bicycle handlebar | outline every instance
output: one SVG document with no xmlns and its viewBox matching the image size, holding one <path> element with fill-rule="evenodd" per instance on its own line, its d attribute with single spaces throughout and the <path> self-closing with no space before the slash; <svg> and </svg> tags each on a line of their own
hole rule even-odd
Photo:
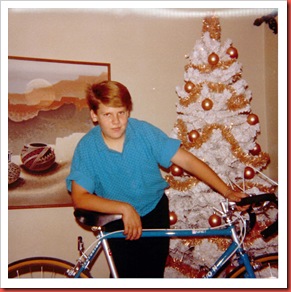
<svg viewBox="0 0 291 292">
<path fill-rule="evenodd" d="M 273 193 L 266 193 L 264 194 L 260 194 L 247 197 L 241 199 L 241 201 L 236 203 L 236 205 L 240 206 L 251 205 L 251 204 L 263 202 L 268 201 L 273 202 L 277 205 L 278 203 L 276 195 Z"/>
<path fill-rule="evenodd" d="M 240 202 L 237 202 L 236 205 L 241 206 L 256 204 L 267 201 L 272 202 L 278 207 L 278 201 L 277 196 L 273 193 L 264 193 L 266 194 L 261 194 L 248 197 L 242 198 Z M 276 221 L 272 223 L 272 224 L 262 231 L 260 233 L 264 239 L 267 239 L 278 232 L 278 218 Z M 248 211 L 250 218 L 250 230 L 253 228 L 256 222 L 256 215 L 252 212 L 252 208 L 251 205 Z"/>
</svg>

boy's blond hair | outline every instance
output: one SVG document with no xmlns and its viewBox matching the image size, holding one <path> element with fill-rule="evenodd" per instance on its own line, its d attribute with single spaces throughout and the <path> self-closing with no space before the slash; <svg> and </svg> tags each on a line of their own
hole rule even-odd
<svg viewBox="0 0 291 292">
<path fill-rule="evenodd" d="M 88 87 L 86 93 L 86 97 L 89 108 L 96 113 L 99 107 L 100 103 L 110 107 L 125 107 L 130 112 L 132 109 L 132 103 L 131 96 L 127 88 L 122 84 L 118 82 L 114 81 L 102 81 L 104 82 L 94 84 Z"/>
</svg>

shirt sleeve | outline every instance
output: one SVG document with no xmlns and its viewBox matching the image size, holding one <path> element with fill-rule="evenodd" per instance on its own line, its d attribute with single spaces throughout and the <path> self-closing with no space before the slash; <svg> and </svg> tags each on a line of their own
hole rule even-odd
<svg viewBox="0 0 291 292">
<path fill-rule="evenodd" d="M 181 141 L 177 139 L 171 138 L 164 133 L 163 131 L 156 127 L 150 124 L 146 123 L 145 130 L 145 132 L 147 136 L 147 138 L 151 145 L 152 152 L 158 163 L 159 164 L 163 167 L 167 168 L 171 166 L 172 162 L 171 161 L 172 157 L 175 155 L 179 148 L 181 143 Z"/>
<path fill-rule="evenodd" d="M 81 146 L 85 143 L 79 143 L 76 148 L 72 160 L 70 173 L 66 179 L 66 185 L 69 192 L 71 192 L 72 188 L 72 181 L 74 181 L 85 189 L 90 193 L 94 193 L 95 188 L 95 184 L 93 178 L 92 171 L 90 165 L 91 165 L 91 161 L 89 157 L 88 151 L 83 151 L 83 146 Z"/>
<path fill-rule="evenodd" d="M 161 159 L 159 163 L 162 166 L 166 168 L 170 167 L 172 163 L 171 160 L 174 155 L 175 155 L 179 148 L 181 143 L 181 141 L 176 139 L 170 138 L 168 136 L 168 140 L 165 141 L 164 148 L 162 151 Z"/>
</svg>

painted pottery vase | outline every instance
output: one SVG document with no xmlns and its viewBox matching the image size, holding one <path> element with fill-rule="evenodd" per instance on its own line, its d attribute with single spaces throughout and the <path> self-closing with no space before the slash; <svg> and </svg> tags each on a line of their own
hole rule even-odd
<svg viewBox="0 0 291 292">
<path fill-rule="evenodd" d="M 8 184 L 11 184 L 17 181 L 20 176 L 21 171 L 20 166 L 15 163 L 14 164 L 11 160 L 11 155 L 12 155 L 11 151 L 8 151 Z"/>
<path fill-rule="evenodd" d="M 43 171 L 48 169 L 54 164 L 55 160 L 55 154 L 53 148 L 44 143 L 31 143 L 23 146 L 21 153 L 21 160 L 23 164 L 23 166 L 29 170 L 34 171 Z"/>
</svg>

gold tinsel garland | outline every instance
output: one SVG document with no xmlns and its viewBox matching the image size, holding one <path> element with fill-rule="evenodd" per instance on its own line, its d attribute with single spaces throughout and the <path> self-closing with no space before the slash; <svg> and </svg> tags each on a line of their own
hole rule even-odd
<svg viewBox="0 0 291 292">
<path fill-rule="evenodd" d="M 196 185 L 199 181 L 199 180 L 194 177 L 191 177 L 187 179 L 184 181 L 180 181 L 176 180 L 173 176 L 169 175 L 166 175 L 165 178 L 166 182 L 167 181 L 171 188 L 172 188 L 179 191 L 186 191 L 190 189 Z"/>
<path fill-rule="evenodd" d="M 214 16 L 208 16 L 203 19 L 202 35 L 207 32 L 209 32 L 211 40 L 212 39 L 216 39 L 214 40 L 220 41 L 221 35 L 221 28 L 219 18 L 218 18 Z"/>
<path fill-rule="evenodd" d="M 178 181 L 180 180 L 175 179 L 175 177 L 171 175 L 166 175 L 165 178 L 171 188 L 176 190 L 179 191 L 184 192 L 189 190 L 200 182 L 199 180 L 193 177 L 191 177 L 183 181 Z M 237 184 L 241 189 L 245 188 L 246 189 L 250 189 L 255 187 L 263 193 L 272 193 L 275 191 L 276 187 L 272 186 L 269 187 L 261 184 L 249 182 L 245 182 L 244 185 L 241 183 L 237 183 Z M 239 191 L 241 190 L 236 190 Z"/>
<path fill-rule="evenodd" d="M 177 130 L 178 128 L 178 137 L 182 143 L 182 147 L 188 150 L 193 147 L 197 149 L 201 147 L 203 143 L 207 142 L 210 138 L 214 130 L 220 130 L 222 135 L 227 142 L 231 145 L 231 150 L 234 156 L 238 158 L 241 163 L 252 166 L 256 168 L 264 166 L 269 162 L 270 158 L 267 153 L 263 152 L 256 156 L 252 156 L 244 152 L 241 148 L 229 129 L 225 126 L 217 124 L 207 125 L 203 130 L 202 134 L 193 142 L 188 142 L 187 128 L 184 122 L 180 119 L 178 119 L 176 125 Z M 177 180 L 174 176 L 170 175 L 166 175 L 165 178 L 171 188 L 180 191 L 186 191 L 198 184 L 199 180 L 194 177 L 190 177 L 186 178 L 182 181 Z M 245 188 L 257 187 L 260 191 L 265 192 L 272 192 L 273 188 L 262 185 L 249 182 L 245 182 Z"/>
<path fill-rule="evenodd" d="M 228 109 L 232 111 L 235 111 L 245 107 L 245 106 L 249 104 L 249 101 L 241 94 L 242 95 L 237 95 L 233 87 L 232 86 L 219 83 L 207 82 L 203 82 L 206 83 L 211 92 L 220 93 L 221 93 L 225 90 L 226 90 L 230 91 L 232 95 L 228 100 L 226 104 Z M 200 84 L 195 84 L 195 85 L 189 94 L 189 96 L 185 98 L 180 98 L 179 102 L 182 106 L 187 107 L 192 103 L 196 102 L 200 95 L 201 91 L 203 87 L 203 83 L 198 83 Z"/>
<path fill-rule="evenodd" d="M 178 137 L 182 142 L 183 148 L 188 150 L 191 148 L 196 148 L 196 149 L 200 148 L 203 144 L 209 140 L 214 130 L 220 130 L 223 137 L 231 146 L 231 150 L 234 156 L 238 158 L 241 163 L 255 167 L 260 167 L 264 166 L 269 162 L 270 158 L 267 153 L 263 152 L 256 156 L 251 156 L 243 151 L 234 137 L 231 132 L 229 128 L 223 125 L 217 124 L 206 125 L 203 130 L 199 137 L 193 142 L 188 142 L 188 137 L 187 128 L 184 122 L 180 119 L 178 119 L 176 125 L 177 130 L 178 128 Z"/>
<path fill-rule="evenodd" d="M 245 107 L 249 104 L 249 101 L 245 99 L 244 95 L 234 95 L 230 98 L 229 98 L 226 104 L 227 104 L 227 108 L 232 111 L 235 111 L 241 109 Z"/>
<path fill-rule="evenodd" d="M 222 61 L 221 60 L 215 65 L 207 64 L 203 64 L 197 65 L 190 63 L 192 64 L 187 64 L 185 67 L 185 71 L 186 71 L 190 68 L 196 69 L 200 71 L 200 73 L 209 73 L 216 69 L 217 68 L 221 68 L 219 69 L 225 70 L 229 68 L 235 61 L 236 63 L 236 59 L 230 59 L 232 60 Z"/>
</svg>

